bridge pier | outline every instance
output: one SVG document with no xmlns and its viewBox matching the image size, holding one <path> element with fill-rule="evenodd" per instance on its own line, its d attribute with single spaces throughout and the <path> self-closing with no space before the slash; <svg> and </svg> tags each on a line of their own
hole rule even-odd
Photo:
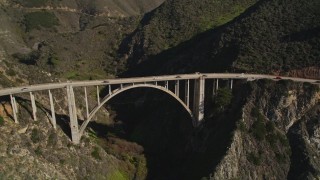
<svg viewBox="0 0 320 180">
<path fill-rule="evenodd" d="M 189 97 L 190 98 L 189 96 L 190 92 L 190 80 L 188 80 L 190 79 L 186 80 L 185 85 L 185 102 L 187 107 L 189 108 L 190 101 Z"/>
<path fill-rule="evenodd" d="M 11 104 L 13 112 L 13 116 L 15 123 L 19 123 L 18 120 L 17 116 L 18 110 L 15 97 L 10 94 Z"/>
<path fill-rule="evenodd" d="M 70 119 L 71 137 L 74 144 L 79 144 L 80 142 L 80 137 L 78 124 L 76 108 L 75 100 L 74 95 L 73 87 L 71 86 L 67 86 L 67 95 L 68 99 L 69 115 Z"/>
<path fill-rule="evenodd" d="M 212 88 L 212 97 L 214 98 L 216 91 L 216 81 L 214 78 Z"/>
<path fill-rule="evenodd" d="M 95 87 L 97 88 L 97 101 L 100 106 L 100 97 L 99 90 L 99 86 Z"/>
<path fill-rule="evenodd" d="M 196 123 L 198 123 L 203 120 L 204 116 L 204 106 L 205 88 L 205 79 L 201 76 L 200 78 L 195 80 L 194 91 L 194 99 L 193 112 L 194 116 L 197 121 Z"/>
<path fill-rule="evenodd" d="M 51 115 L 51 119 L 49 118 L 54 129 L 57 129 L 57 125 L 56 121 L 57 123 L 56 118 L 56 114 L 54 108 L 53 99 L 51 91 L 49 89 L 49 97 L 50 103 Z"/>
<path fill-rule="evenodd" d="M 216 79 L 216 92 L 218 90 L 219 86 L 219 79 Z"/>
<path fill-rule="evenodd" d="M 50 119 L 52 124 L 54 128 L 55 130 L 56 128 L 56 121 L 55 112 L 53 100 L 52 94 L 50 90 L 49 91 L 49 96 L 51 111 L 51 119 Z"/>
<path fill-rule="evenodd" d="M 90 117 L 89 116 L 89 106 L 88 102 L 87 89 L 88 88 L 84 87 L 85 97 L 86 113 L 86 118 Z"/>
<path fill-rule="evenodd" d="M 178 79 L 175 83 L 175 95 L 179 97 L 179 81 Z"/>
<path fill-rule="evenodd" d="M 36 113 L 37 111 L 35 100 L 35 98 L 32 92 L 30 92 L 30 97 L 33 114 L 33 117 L 34 121 L 37 121 Z"/>
<path fill-rule="evenodd" d="M 233 87 L 233 79 L 231 79 L 230 82 L 230 88 L 232 91 Z"/>
</svg>

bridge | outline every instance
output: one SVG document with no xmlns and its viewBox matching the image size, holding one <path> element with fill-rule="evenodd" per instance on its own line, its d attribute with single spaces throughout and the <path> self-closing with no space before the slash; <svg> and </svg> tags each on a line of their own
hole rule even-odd
<svg viewBox="0 0 320 180">
<path fill-rule="evenodd" d="M 74 144 L 78 144 L 87 126 L 99 110 L 112 98 L 125 91 L 136 88 L 153 88 L 164 92 L 171 96 L 180 103 L 183 108 L 189 113 L 193 121 L 194 126 L 198 125 L 204 118 L 204 111 L 205 89 L 210 85 L 212 89 L 212 94 L 216 93 L 219 87 L 219 80 L 227 82 L 228 87 L 232 89 L 234 80 L 244 80 L 251 81 L 259 79 L 284 80 L 290 80 L 298 82 L 306 82 L 315 84 L 319 84 L 319 80 L 288 77 L 282 77 L 269 75 L 224 73 L 207 73 L 203 74 L 199 73 L 193 74 L 185 74 L 128 78 L 123 78 L 99 80 L 82 81 L 72 82 L 54 83 L 34 85 L 2 89 L 0 91 L 0 97 L 5 96 L 10 96 L 14 122 L 18 124 L 18 108 L 16 98 L 17 95 L 29 92 L 32 109 L 32 115 L 34 120 L 37 120 L 37 110 L 35 97 L 34 93 L 41 91 L 47 91 L 49 97 L 51 114 L 49 118 L 54 129 L 56 129 L 56 118 L 53 91 L 59 89 L 66 90 L 69 115 L 70 121 L 71 137 Z M 83 87 L 86 112 L 85 119 L 79 127 L 74 90 L 77 90 Z M 87 87 L 92 87 L 96 88 L 96 93 L 97 101 L 95 106 L 90 109 L 88 102 L 88 98 Z M 104 97 L 100 97 L 100 88 L 106 88 L 108 92 Z"/>
</svg>

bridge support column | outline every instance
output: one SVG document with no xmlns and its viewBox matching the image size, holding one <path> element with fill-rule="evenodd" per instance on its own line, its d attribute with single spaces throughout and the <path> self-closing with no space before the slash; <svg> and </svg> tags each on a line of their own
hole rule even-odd
<svg viewBox="0 0 320 180">
<path fill-rule="evenodd" d="M 100 106 L 100 97 L 99 90 L 99 86 L 95 87 L 97 88 L 97 101 Z"/>
<path fill-rule="evenodd" d="M 32 92 L 30 92 L 30 98 L 32 107 L 33 117 L 34 121 L 37 121 L 36 113 L 37 111 L 35 100 L 35 98 Z"/>
<path fill-rule="evenodd" d="M 213 80 L 212 91 L 212 97 L 214 97 L 216 92 L 215 93 L 216 89 L 216 80 Z"/>
<path fill-rule="evenodd" d="M 53 98 L 51 91 L 49 89 L 49 96 L 51 111 L 51 119 L 50 119 L 52 124 L 54 128 L 55 130 L 56 128 L 56 122 L 55 111 L 54 107 Z"/>
<path fill-rule="evenodd" d="M 87 89 L 88 88 L 84 87 L 85 97 L 86 111 L 86 118 L 90 117 L 89 116 L 89 107 L 87 93 Z"/>
<path fill-rule="evenodd" d="M 219 88 L 219 79 L 216 79 L 216 92 Z"/>
<path fill-rule="evenodd" d="M 69 110 L 70 122 L 71 134 L 72 140 L 74 144 L 79 144 L 80 142 L 79 128 L 78 126 L 77 115 L 75 101 L 73 87 L 71 86 L 67 86 L 67 90 L 68 104 Z"/>
<path fill-rule="evenodd" d="M 108 86 L 109 91 L 109 95 L 113 94 L 112 93 L 111 85 Z"/>
<path fill-rule="evenodd" d="M 193 110 L 194 116 L 197 121 L 197 123 L 204 119 L 204 105 L 205 87 L 205 79 L 203 77 L 199 77 L 201 78 L 195 80 L 194 93 L 194 101 Z"/>
<path fill-rule="evenodd" d="M 189 108 L 189 104 L 190 100 L 189 98 L 190 90 L 190 80 L 188 80 L 190 79 L 186 80 L 185 85 L 185 102 L 188 108 Z"/>
<path fill-rule="evenodd" d="M 13 116 L 15 123 L 19 123 L 18 120 L 17 115 L 18 111 L 15 97 L 11 95 L 10 96 L 12 109 L 13 111 Z"/>
<path fill-rule="evenodd" d="M 230 82 L 230 88 L 232 91 L 233 87 L 233 79 L 231 79 Z"/>
<path fill-rule="evenodd" d="M 175 84 L 175 95 L 179 97 L 179 81 L 176 81 Z"/>
</svg>

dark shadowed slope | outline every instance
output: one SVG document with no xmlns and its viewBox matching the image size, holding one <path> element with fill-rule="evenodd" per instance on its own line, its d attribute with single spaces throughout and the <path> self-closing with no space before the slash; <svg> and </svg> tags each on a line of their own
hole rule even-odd
<svg viewBox="0 0 320 180">
<path fill-rule="evenodd" d="M 158 43 L 146 43 L 158 41 L 158 35 L 151 36 L 147 36 L 147 29 L 152 29 L 152 24 L 155 15 L 152 14 L 150 22 L 142 30 L 138 30 L 133 37 L 131 42 L 141 42 L 132 44 L 131 49 L 127 55 L 130 67 L 136 67 L 145 74 L 168 73 L 175 73 L 200 71 L 204 72 L 231 71 L 285 74 L 311 74 L 305 76 L 315 78 L 319 78 L 320 34 L 318 30 L 320 26 L 320 14 L 318 10 L 320 7 L 320 2 L 316 0 L 309 0 L 301 2 L 297 0 L 289 1 L 271 0 L 273 1 L 260 1 L 252 6 L 239 16 L 233 20 L 221 26 L 213 27 L 204 33 L 193 36 L 192 39 L 169 48 L 165 51 L 151 51 L 148 49 L 154 49 L 154 44 L 159 45 L 162 41 Z M 184 34 L 174 35 L 168 38 L 162 33 L 158 33 L 160 37 L 164 37 L 164 41 L 171 41 Z M 190 32 L 193 26 L 189 25 L 185 25 L 178 28 Z M 154 12 L 157 20 L 163 15 L 157 15 L 159 10 Z M 144 59 L 148 60 L 143 63 L 139 63 Z M 305 68 L 308 68 L 308 72 L 304 72 Z M 140 33 L 140 37 L 135 35 Z M 190 22 L 189 19 L 184 21 Z M 183 21 L 179 18 L 179 22 Z M 181 38 L 185 40 L 189 38 Z"/>
</svg>

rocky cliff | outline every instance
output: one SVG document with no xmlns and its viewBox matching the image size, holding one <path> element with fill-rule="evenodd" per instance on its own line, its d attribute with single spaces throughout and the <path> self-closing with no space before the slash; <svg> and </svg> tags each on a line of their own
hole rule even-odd
<svg viewBox="0 0 320 180">
<path fill-rule="evenodd" d="M 319 171 L 320 156 L 319 152 L 319 122 L 320 118 L 319 113 L 319 87 L 308 85 L 310 84 L 293 84 L 286 82 L 275 82 L 260 81 L 257 83 L 250 83 L 250 93 L 242 110 L 242 118 L 237 121 L 237 127 L 234 133 L 230 147 L 226 154 L 213 172 L 212 179 L 266 179 L 313 179 L 320 176 Z"/>
</svg>

